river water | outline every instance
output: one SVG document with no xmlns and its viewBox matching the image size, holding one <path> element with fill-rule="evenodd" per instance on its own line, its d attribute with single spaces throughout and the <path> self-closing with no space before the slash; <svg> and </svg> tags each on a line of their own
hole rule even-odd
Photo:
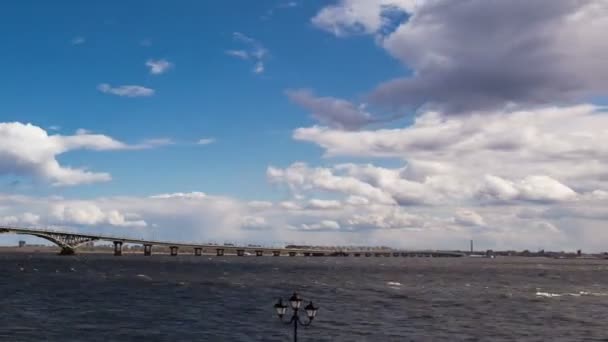
<svg viewBox="0 0 608 342">
<path fill-rule="evenodd" d="M 299 329 L 299 341 L 608 341 L 608 260 L 559 260 L 535 258 L 370 258 L 338 257 L 330 258 L 250 257 L 138 256 L 84 255 L 65 257 L 43 254 L 0 254 L 0 341 L 290 341 L 292 330 L 278 321 L 272 306 L 279 296 L 287 297 L 297 289 L 305 299 L 311 299 L 321 308 L 311 327 Z"/>
</svg>

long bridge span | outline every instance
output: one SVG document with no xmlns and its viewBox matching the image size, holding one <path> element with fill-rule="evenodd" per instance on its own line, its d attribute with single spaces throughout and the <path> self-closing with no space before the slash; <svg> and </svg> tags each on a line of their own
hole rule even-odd
<svg viewBox="0 0 608 342">
<path fill-rule="evenodd" d="M 177 256 L 180 249 L 192 251 L 194 255 L 201 256 L 204 251 L 213 250 L 217 256 L 223 256 L 228 249 L 238 256 L 252 255 L 261 256 L 266 255 L 279 256 L 283 255 L 296 256 L 319 256 L 392 257 L 462 257 L 463 253 L 451 251 L 437 251 L 429 250 L 417 251 L 395 250 L 375 250 L 363 249 L 359 250 L 353 249 L 346 250 L 339 248 L 291 247 L 274 248 L 255 245 L 240 246 L 229 244 L 190 243 L 140 239 L 99 234 L 93 234 L 46 229 L 6 226 L 0 226 L 0 233 L 10 233 L 35 236 L 51 242 L 59 246 L 61 255 L 73 255 L 78 247 L 91 242 L 102 241 L 112 242 L 114 246 L 114 256 L 122 255 L 122 244 L 138 244 L 143 246 L 144 255 L 148 256 L 152 255 L 152 246 L 159 246 L 169 247 L 171 256 Z"/>
</svg>

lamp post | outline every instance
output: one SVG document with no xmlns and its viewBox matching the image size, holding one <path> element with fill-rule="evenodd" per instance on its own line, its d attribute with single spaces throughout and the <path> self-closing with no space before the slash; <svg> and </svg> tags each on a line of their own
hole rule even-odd
<svg viewBox="0 0 608 342">
<path fill-rule="evenodd" d="M 291 319 L 288 321 L 284 321 L 283 318 L 286 312 L 288 306 L 284 304 L 282 298 L 279 298 L 277 303 L 274 306 L 275 309 L 280 320 L 284 323 L 288 324 L 293 324 L 294 330 L 294 342 L 297 342 L 297 331 L 298 325 L 306 326 L 310 326 L 317 313 L 318 308 L 313 305 L 311 300 L 308 305 L 304 307 L 308 320 L 307 322 L 303 322 L 300 318 L 299 314 L 299 310 L 302 304 L 302 299 L 295 291 L 292 296 L 288 300 L 293 312 Z"/>
</svg>

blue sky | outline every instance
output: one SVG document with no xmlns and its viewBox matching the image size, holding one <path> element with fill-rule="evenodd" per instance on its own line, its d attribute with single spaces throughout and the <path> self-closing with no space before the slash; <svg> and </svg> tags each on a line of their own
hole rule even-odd
<svg viewBox="0 0 608 342">
<path fill-rule="evenodd" d="M 321 153 L 318 148 L 291 140 L 291 129 L 311 123 L 309 114 L 289 102 L 283 91 L 292 88 L 313 88 L 317 93 L 356 99 L 382 80 L 403 72 L 403 67 L 367 38 L 340 40 L 312 27 L 310 19 L 323 3 L 316 1 L 301 2 L 292 7 L 285 1 L 227 1 L 218 3 L 184 0 L 177 6 L 169 6 L 165 1 L 151 1 L 144 5 L 119 1 L 109 1 L 92 5 L 76 1 L 54 4 L 37 1 L 23 1 L 3 6 L 0 17 L 0 43 L 11 51 L 0 56 L 0 71 L 5 81 L 0 84 L 3 99 L 0 120 L 29 122 L 45 128 L 59 126 L 57 133 L 70 134 L 81 128 L 129 142 L 152 138 L 170 138 L 177 144 L 148 151 L 131 151 L 92 153 L 88 151 L 69 152 L 59 157 L 60 163 L 83 166 L 112 173 L 113 182 L 60 190 L 66 196 L 89 196 L 199 190 L 248 198 L 272 198 L 271 188 L 265 182 L 265 167 L 270 164 L 284 166 L 296 160 L 318 163 Z M 226 50 L 247 49 L 247 45 L 234 39 L 233 32 L 239 32 L 256 40 L 268 50 L 265 71 L 259 75 L 252 72 L 253 63 L 226 55 Z M 104 94 L 95 89 L 99 83 L 144 85 L 157 91 L 154 96 L 147 98 L 123 98 Z M 174 68 L 161 75 L 151 75 L 145 65 L 146 60 L 163 58 L 174 64 Z M 216 143 L 198 147 L 195 142 L 204 137 L 216 138 Z M 35 187 L 26 187 L 28 192 L 45 192 L 38 183 Z M 363 65 L 367 71 L 363 76 L 359 71 Z M 74 45 L 73 40 L 81 38 L 83 42 Z"/>
<path fill-rule="evenodd" d="M 195 1 L 99 2 L 30 0 L 0 4 L 0 186 L 0 225 L 46 226 L 178 240 L 387 245 L 411 248 L 464 248 L 472 238 L 481 249 L 605 249 L 608 201 L 608 120 L 605 109 L 608 85 L 607 53 L 608 5 L 606 1 L 541 0 L 530 2 L 471 0 L 341 0 Z"/>
</svg>

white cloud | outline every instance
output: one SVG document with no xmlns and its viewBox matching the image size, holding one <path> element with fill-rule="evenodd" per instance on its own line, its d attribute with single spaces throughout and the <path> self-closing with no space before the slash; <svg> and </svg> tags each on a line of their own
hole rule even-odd
<svg viewBox="0 0 608 342">
<path fill-rule="evenodd" d="M 149 59 L 145 64 L 150 70 L 150 74 L 155 75 L 159 75 L 164 73 L 168 71 L 174 67 L 174 64 L 164 59 L 155 60 L 153 59 Z"/>
<path fill-rule="evenodd" d="M 216 139 L 214 138 L 202 138 L 198 140 L 197 144 L 202 145 L 206 145 L 211 144 L 216 142 Z"/>
<path fill-rule="evenodd" d="M 385 204 L 395 204 L 396 202 L 391 196 L 380 189 L 373 186 L 354 177 L 346 175 L 335 175 L 334 170 L 326 168 L 310 168 L 306 163 L 295 163 L 285 169 L 280 169 L 270 166 L 267 171 L 267 176 L 270 181 L 274 183 L 280 183 L 288 185 L 290 189 L 297 192 L 317 189 L 318 190 L 356 195 L 367 198 L 375 202 Z"/>
<path fill-rule="evenodd" d="M 137 85 L 124 85 L 113 87 L 107 83 L 103 83 L 98 85 L 97 89 L 103 93 L 115 95 L 123 97 L 147 97 L 151 96 L 155 94 L 155 90 L 153 89 Z"/>
<path fill-rule="evenodd" d="M 568 187 L 552 178 L 547 176 L 543 176 L 531 175 L 517 182 L 510 181 L 491 175 L 486 175 L 485 182 L 480 191 L 480 195 L 506 201 L 519 199 L 533 201 L 562 201 L 577 199 L 577 193 Z"/>
<path fill-rule="evenodd" d="M 333 200 L 311 199 L 308 203 L 307 208 L 312 209 L 318 209 L 322 210 L 333 209 L 338 209 L 342 206 L 340 202 L 341 201 Z"/>
<path fill-rule="evenodd" d="M 244 50 L 227 50 L 226 53 L 228 55 L 239 58 L 245 60 L 249 59 L 249 57 L 250 57 L 248 52 Z"/>
<path fill-rule="evenodd" d="M 355 206 L 361 206 L 369 204 L 370 202 L 367 198 L 360 196 L 354 196 L 352 195 L 347 197 L 346 202 L 347 204 Z"/>
<path fill-rule="evenodd" d="M 331 220 L 323 220 L 319 222 L 311 224 L 302 224 L 301 227 L 304 230 L 335 230 L 340 229 L 340 225 L 338 222 Z"/>
<path fill-rule="evenodd" d="M 262 74 L 265 70 L 265 62 L 268 57 L 268 50 L 258 41 L 240 32 L 233 32 L 233 39 L 247 47 L 244 49 L 233 49 L 225 51 L 227 55 L 244 60 L 250 60 L 254 63 L 252 70 L 255 74 Z"/>
<path fill-rule="evenodd" d="M 229 198 L 195 193 L 181 193 L 150 197 L 117 197 L 68 200 L 56 197 L 32 197 L 0 194 L 0 222 L 5 224 L 28 225 L 25 221 L 35 222 L 57 228 L 122 236 L 173 241 L 208 242 L 232 241 L 241 243 L 284 244 L 291 242 L 326 245 L 385 245 L 415 249 L 434 248 L 444 249 L 467 248 L 467 242 L 472 236 L 479 248 L 558 249 L 584 248 L 591 250 L 601 250 L 605 248 L 600 239 L 607 236 L 604 230 L 606 200 L 585 199 L 567 202 L 537 202 L 531 212 L 530 206 L 513 204 L 463 208 L 448 206 L 423 206 L 407 207 L 370 202 L 365 205 L 350 204 L 345 201 L 322 210 L 310 208 L 292 202 L 291 205 L 274 205 L 269 202 L 251 203 Z M 526 209 L 528 214 L 519 214 Z"/>
<path fill-rule="evenodd" d="M 38 225 L 40 220 L 40 216 L 29 212 L 25 212 L 21 214 L 0 217 L 0 224 L 4 225 L 13 226 L 23 226 L 28 227 Z"/>
<path fill-rule="evenodd" d="M 351 34 L 372 34 L 381 33 L 396 24 L 394 20 L 395 15 L 402 13 L 412 13 L 420 0 L 341 0 L 335 5 L 330 5 L 321 9 L 317 15 L 311 20 L 314 25 L 322 29 L 330 32 L 337 36 L 343 36 Z"/>
<path fill-rule="evenodd" d="M 465 225 L 478 226 L 485 226 L 486 224 L 482 216 L 474 211 L 470 210 L 459 210 L 456 214 L 454 218 L 455 222 L 459 224 Z"/>
<path fill-rule="evenodd" d="M 430 175 L 438 179 L 441 175 L 469 183 L 468 179 L 483 179 L 487 174 L 511 181 L 519 181 L 533 176 L 544 176 L 549 177 L 577 192 L 586 192 L 606 188 L 601 179 L 607 179 L 608 147 L 604 142 L 608 137 L 608 116 L 604 115 L 601 108 L 586 105 L 567 107 L 552 107 L 533 110 L 503 111 L 476 115 L 447 117 L 435 112 L 425 112 L 418 116 L 413 125 L 405 128 L 371 130 L 352 132 L 320 127 L 301 128 L 294 131 L 294 139 L 313 142 L 326 149 L 326 156 L 393 157 L 407 161 L 406 176 L 413 181 Z M 528 179 L 529 182 L 537 183 L 539 179 Z M 571 192 L 563 189 L 563 195 Z"/>
<path fill-rule="evenodd" d="M 399 207 L 393 206 L 373 206 L 364 211 L 358 211 L 345 220 L 348 225 L 362 229 L 414 229 L 416 230 L 424 228 L 427 224 L 420 215 L 410 213 Z"/>
<path fill-rule="evenodd" d="M 104 135 L 98 134 L 92 134 L 87 131 L 80 131 L 75 135 L 68 136 L 64 135 L 50 135 L 43 129 L 35 125 L 16 122 L 0 123 L 0 174 L 30 177 L 63 186 L 108 181 L 112 178 L 108 173 L 91 172 L 83 168 L 73 168 L 60 165 L 57 159 L 58 155 L 71 151 L 84 149 L 98 151 L 138 149 L 152 147 L 144 145 L 129 145 Z"/>
<path fill-rule="evenodd" d="M 171 193 L 154 195 L 150 196 L 150 198 L 157 199 L 202 199 L 207 198 L 206 194 L 202 192 L 192 192 L 186 193 L 179 192 L 175 193 Z"/>
<path fill-rule="evenodd" d="M 279 203 L 279 205 L 282 209 L 289 210 L 300 210 L 302 209 L 300 205 L 295 202 L 291 201 L 283 201 Z"/>
<path fill-rule="evenodd" d="M 267 225 L 266 219 L 264 217 L 254 216 L 244 216 L 242 219 L 242 227 L 245 228 L 254 229 L 258 229 L 265 228 Z"/>
<path fill-rule="evenodd" d="M 147 223 L 143 220 L 128 220 L 124 214 L 117 210 L 103 210 L 95 204 L 91 202 L 79 201 L 72 201 L 67 203 L 55 204 L 51 207 L 52 216 L 61 224 L 78 225 L 100 225 L 107 224 L 112 226 L 125 227 L 146 227 Z"/>
</svg>

